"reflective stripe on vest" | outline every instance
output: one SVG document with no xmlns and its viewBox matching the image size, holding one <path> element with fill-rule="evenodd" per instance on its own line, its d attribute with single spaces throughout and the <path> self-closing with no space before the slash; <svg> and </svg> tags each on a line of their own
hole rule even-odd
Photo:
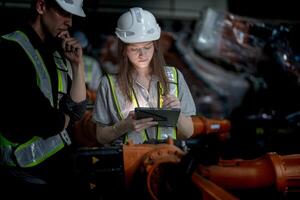
<svg viewBox="0 0 300 200">
<path fill-rule="evenodd" d="M 60 93 L 67 94 L 67 90 L 68 76 L 68 69 L 66 65 L 64 64 L 63 59 L 60 54 L 56 51 L 53 54 L 56 66 L 57 66 L 58 82 L 58 92 Z"/>
<path fill-rule="evenodd" d="M 178 97 L 178 76 L 176 68 L 172 67 L 166 67 L 166 73 L 169 80 L 170 86 L 170 94 L 174 95 L 174 96 Z M 174 139 L 176 139 L 176 128 L 172 127 L 158 127 L 157 133 L 157 139 L 167 139 L 169 135 L 170 136 Z M 116 91 L 115 81 L 113 79 L 111 75 L 107 74 L 107 75 L 114 100 L 114 101 L 117 108 L 120 119 L 124 119 L 124 117 L 122 113 L 121 108 Z M 137 134 L 133 132 L 126 133 L 125 142 L 129 141 L 128 140 L 128 139 L 132 139 L 135 143 L 144 143 L 148 138 L 146 130 L 144 130 L 141 134 Z M 132 98 L 134 107 L 139 107 L 137 98 L 133 91 Z M 159 97 L 158 103 L 161 108 L 162 106 L 162 93 L 159 88 L 158 90 L 158 99 Z"/>
<path fill-rule="evenodd" d="M 23 144 L 12 143 L 7 139 L 0 133 L 0 145 L 1 155 L 0 162 L 7 165 L 12 166 L 16 166 L 15 162 L 21 167 L 31 167 L 36 165 L 42 162 L 63 148 L 65 144 L 64 143 L 65 141 L 69 145 L 69 137 L 65 129 L 62 132 L 54 136 L 44 139 L 40 137 L 35 136 L 30 140 Z M 32 62 L 35 68 L 37 75 L 37 84 L 45 96 L 50 102 L 52 106 L 54 106 L 53 101 L 51 82 L 50 78 L 44 63 L 38 51 L 36 51 L 25 34 L 20 31 L 15 31 L 15 32 L 2 36 L 5 39 L 13 41 L 18 43 L 24 50 Z M 62 92 L 66 91 L 66 79 L 61 76 L 61 80 L 59 80 L 59 87 Z M 57 68 L 61 71 L 61 69 L 68 69 L 62 65 L 62 63 L 57 63 L 57 59 L 55 59 L 56 65 L 61 67 Z"/>
<path fill-rule="evenodd" d="M 170 94 L 176 96 L 174 97 L 178 97 L 179 93 L 178 88 L 178 74 L 176 68 L 172 67 L 167 67 L 166 73 L 168 80 L 169 78 L 170 85 L 169 83 L 170 89 Z M 158 134 L 157 137 L 159 140 L 164 140 L 168 138 L 169 137 L 173 137 L 171 138 L 176 139 L 177 134 L 177 130 L 176 127 L 162 127 L 158 126 L 157 133 Z M 162 108 L 163 103 L 162 94 L 164 93 L 163 89 L 159 83 L 158 86 L 158 99 L 159 97 L 158 103 L 159 103 L 158 107 L 161 108 Z"/>
<path fill-rule="evenodd" d="M 88 84 L 89 83 L 92 81 L 92 76 L 93 64 L 93 60 L 90 58 L 86 56 L 83 56 L 84 63 L 85 67 L 85 80 Z"/>
</svg>

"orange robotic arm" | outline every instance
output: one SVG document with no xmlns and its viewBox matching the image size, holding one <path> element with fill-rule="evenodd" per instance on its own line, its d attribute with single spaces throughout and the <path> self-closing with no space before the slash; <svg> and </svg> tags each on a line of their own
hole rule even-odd
<svg viewBox="0 0 300 200">
<path fill-rule="evenodd" d="M 197 169 L 194 173 L 198 174 L 204 177 L 222 187 L 228 189 L 233 189 L 237 190 L 244 189 L 251 189 L 269 187 L 276 184 L 277 191 L 285 193 L 286 192 L 300 192 L 300 154 L 296 154 L 281 156 L 276 153 L 267 153 L 267 154 L 259 158 L 252 160 L 242 160 L 238 159 L 234 160 L 226 160 L 220 161 L 218 165 L 205 166 L 200 164 Z"/>
<path fill-rule="evenodd" d="M 219 139 L 224 140 L 228 137 L 229 131 L 231 127 L 231 124 L 229 120 L 223 119 L 212 119 L 206 118 L 202 116 L 192 116 L 192 119 L 194 127 L 194 132 L 192 136 L 192 137 L 196 137 L 200 135 L 210 134 L 217 133 L 219 138 Z"/>
</svg>

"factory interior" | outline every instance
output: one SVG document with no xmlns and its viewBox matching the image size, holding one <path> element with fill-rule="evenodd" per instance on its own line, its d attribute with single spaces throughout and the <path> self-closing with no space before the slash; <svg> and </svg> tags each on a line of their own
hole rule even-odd
<svg viewBox="0 0 300 200">
<path fill-rule="evenodd" d="M 86 34 L 89 41 L 88 54 L 98 60 L 100 67 L 115 67 L 117 63 L 117 39 L 115 29 L 118 17 L 131 7 L 141 7 L 152 12 L 162 30 L 159 42 L 167 65 L 176 67 L 182 72 L 190 90 L 196 106 L 196 114 L 193 118 L 194 130 L 193 136 L 186 140 L 176 140 L 150 141 L 144 144 L 99 145 L 83 136 L 96 131 L 96 125 L 92 118 L 95 95 L 90 91 L 88 108 L 83 118 L 74 125 L 73 130 L 75 144 L 73 156 L 74 164 L 71 170 L 81 181 L 87 195 L 85 199 L 106 200 L 123 198 L 138 199 L 159 199 L 248 200 L 252 199 L 293 200 L 300 199 L 300 36 L 300 15 L 295 2 L 290 0 L 268 2 L 256 0 L 136 0 L 129 1 L 115 0 L 83 0 L 83 7 L 86 13 L 86 18 L 74 17 L 71 32 L 81 31 Z M 25 21 L 24 17 L 28 14 L 31 0 L 0 0 L 0 35 L 13 30 Z"/>
</svg>

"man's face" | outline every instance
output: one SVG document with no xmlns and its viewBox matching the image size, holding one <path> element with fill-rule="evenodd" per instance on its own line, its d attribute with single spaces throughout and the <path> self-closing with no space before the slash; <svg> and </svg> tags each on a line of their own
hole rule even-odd
<svg viewBox="0 0 300 200">
<path fill-rule="evenodd" d="M 59 33 L 68 31 L 68 30 L 72 25 L 72 14 L 69 13 L 64 10 L 58 5 L 54 2 L 45 6 L 44 12 L 42 16 L 42 23 L 45 30 L 49 34 L 53 37 L 56 37 Z"/>
</svg>

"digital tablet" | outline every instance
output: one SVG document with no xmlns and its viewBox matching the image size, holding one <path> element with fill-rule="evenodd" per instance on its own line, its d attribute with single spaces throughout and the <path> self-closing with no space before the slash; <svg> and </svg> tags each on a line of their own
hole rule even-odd
<svg viewBox="0 0 300 200">
<path fill-rule="evenodd" d="M 134 109 L 136 110 L 135 111 L 137 119 L 148 118 L 153 118 L 153 121 L 157 121 L 159 126 L 170 127 L 175 127 L 177 124 L 178 118 L 180 113 L 180 109 L 178 108 L 170 108 L 172 109 L 164 108 L 156 108 L 142 107 L 138 107 Z"/>
</svg>

